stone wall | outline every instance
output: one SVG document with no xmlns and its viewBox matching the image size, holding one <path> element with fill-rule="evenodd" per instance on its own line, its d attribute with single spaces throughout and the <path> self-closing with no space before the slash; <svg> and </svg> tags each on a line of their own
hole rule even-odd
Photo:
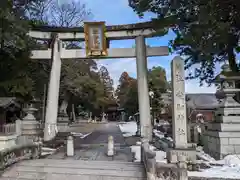
<svg viewBox="0 0 240 180">
<path fill-rule="evenodd" d="M 27 159 L 36 159 L 40 157 L 41 153 L 41 146 L 40 144 L 32 143 L 33 144 L 28 144 L 15 146 L 10 148 L 1 150 L 0 153 L 0 171 L 4 170 L 7 167 L 19 161 Z"/>
<path fill-rule="evenodd" d="M 236 132 L 236 128 L 239 128 L 239 125 L 235 124 L 215 123 L 211 124 L 209 124 L 208 129 L 205 134 L 204 137 L 205 142 L 204 147 L 204 151 L 216 159 L 221 159 L 230 154 L 239 154 L 240 152 L 240 132 Z"/>
</svg>

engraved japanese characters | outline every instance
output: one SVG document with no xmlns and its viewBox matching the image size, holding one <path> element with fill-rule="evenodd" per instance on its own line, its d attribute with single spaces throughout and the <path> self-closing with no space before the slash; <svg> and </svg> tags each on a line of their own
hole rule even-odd
<svg viewBox="0 0 240 180">
<path fill-rule="evenodd" d="M 185 94 L 185 85 L 184 78 L 185 80 L 184 71 L 184 61 L 179 57 L 175 57 L 172 62 L 172 79 L 173 99 L 173 137 L 176 149 L 177 147 L 182 148 L 187 146 L 186 121 L 186 115 Z"/>
</svg>

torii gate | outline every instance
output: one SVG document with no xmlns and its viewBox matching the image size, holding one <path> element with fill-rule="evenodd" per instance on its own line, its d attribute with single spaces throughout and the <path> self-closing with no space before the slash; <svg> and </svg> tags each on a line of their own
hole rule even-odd
<svg viewBox="0 0 240 180">
<path fill-rule="evenodd" d="M 133 24 L 110 26 L 105 26 L 105 22 L 91 22 L 85 24 L 84 28 L 80 27 L 76 28 L 46 27 L 35 27 L 30 30 L 29 35 L 34 38 L 43 40 L 52 39 L 52 33 L 56 34 L 56 38 L 54 40 L 54 45 L 53 49 L 43 50 L 36 50 L 32 51 L 32 59 L 52 59 L 52 66 L 50 75 L 50 79 L 47 98 L 47 103 L 45 123 L 44 134 L 44 140 L 48 141 L 52 139 L 56 136 L 56 127 L 58 112 L 59 88 L 60 84 L 61 64 L 61 60 L 73 58 L 84 59 L 92 58 L 90 59 L 111 58 L 136 58 L 138 87 L 139 112 L 140 116 L 141 136 L 150 140 L 151 140 L 152 132 L 150 113 L 150 107 L 148 86 L 147 79 L 147 57 L 158 56 L 165 56 L 169 54 L 168 47 L 146 47 L 145 41 L 145 37 L 151 37 L 155 35 L 155 32 L 152 28 L 152 22 Z M 135 39 L 136 44 L 136 48 L 107 48 L 109 41 L 114 40 L 121 40 L 123 39 Z M 86 41 L 86 51 L 82 49 L 72 49 L 68 50 L 62 47 L 62 41 L 75 41 L 77 40 Z"/>
</svg>

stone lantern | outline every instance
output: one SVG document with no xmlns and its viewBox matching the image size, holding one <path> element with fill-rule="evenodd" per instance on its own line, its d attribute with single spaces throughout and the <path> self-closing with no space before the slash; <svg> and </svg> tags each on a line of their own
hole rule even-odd
<svg viewBox="0 0 240 180">
<path fill-rule="evenodd" d="M 40 124 L 36 119 L 34 115 L 34 113 L 38 111 L 38 109 L 34 108 L 33 105 L 29 105 L 29 107 L 25 109 L 22 109 L 28 114 L 23 118 L 22 125 L 22 135 L 26 141 L 31 141 L 36 142 L 34 141 L 39 141 L 42 130 L 40 127 Z"/>
<path fill-rule="evenodd" d="M 65 131 L 67 129 L 70 122 L 69 119 L 69 117 L 66 111 L 61 111 L 59 108 L 57 119 L 57 127 L 60 132 Z"/>
<path fill-rule="evenodd" d="M 236 88 L 236 81 L 240 81 L 240 73 L 235 73 L 231 72 L 228 65 L 224 65 L 222 68 L 222 72 L 217 76 L 216 81 L 220 86 L 220 91 L 225 95 L 223 101 L 219 102 L 219 106 L 215 112 L 215 120 L 208 124 L 208 127 L 205 134 L 204 139 L 204 151 L 206 152 L 216 159 L 221 159 L 230 154 L 240 154 L 240 144 L 239 146 L 240 138 L 240 104 L 233 98 L 240 90 Z"/>
<path fill-rule="evenodd" d="M 216 82 L 220 84 L 220 92 L 224 93 L 225 97 L 225 98 L 221 104 L 220 107 L 239 107 L 240 105 L 233 97 L 234 97 L 236 93 L 240 91 L 240 89 L 237 89 L 236 86 L 236 81 L 238 81 L 240 80 L 240 76 L 238 74 L 231 72 L 231 71 L 228 65 L 227 66 L 226 64 L 222 66 L 222 70 L 221 74 L 219 74 L 217 79 Z"/>
</svg>

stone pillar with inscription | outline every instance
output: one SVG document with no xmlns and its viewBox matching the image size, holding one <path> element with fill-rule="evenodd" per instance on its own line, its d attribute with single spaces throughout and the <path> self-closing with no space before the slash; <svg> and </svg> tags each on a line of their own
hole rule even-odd
<svg viewBox="0 0 240 180">
<path fill-rule="evenodd" d="M 186 156 L 187 161 L 194 161 L 196 158 L 196 153 L 195 149 L 188 148 L 187 137 L 187 122 L 186 111 L 185 90 L 185 82 L 184 65 L 184 61 L 181 57 L 177 56 L 173 60 L 171 64 L 172 78 L 172 129 L 174 145 L 174 149 L 171 149 L 167 152 L 167 156 L 168 162 L 175 163 L 178 161 L 178 156 Z"/>
<path fill-rule="evenodd" d="M 146 51 L 145 38 L 142 36 L 140 36 L 136 38 L 136 57 L 137 71 L 138 87 L 138 91 L 139 109 L 140 117 L 141 137 L 146 138 L 150 141 L 152 140 L 152 129 L 150 111 L 150 106 L 149 93 L 147 79 L 147 60 Z"/>
<path fill-rule="evenodd" d="M 179 57 L 175 57 L 172 62 L 171 66 L 172 76 L 172 116 L 173 136 L 174 144 L 175 148 L 187 148 L 187 132 L 186 115 L 186 111 L 185 90 L 185 85 L 184 64 L 184 60 L 183 60 Z"/>
<path fill-rule="evenodd" d="M 57 131 L 57 124 L 56 126 L 57 121 L 58 111 L 59 91 L 60 82 L 61 66 L 61 57 L 60 57 L 62 45 L 60 40 L 57 36 L 53 42 L 54 44 L 52 49 L 53 53 L 52 58 L 52 65 L 51 69 L 49 86 L 48 91 L 47 101 L 46 114 L 44 132 L 44 141 L 49 141 L 53 139 L 56 135 Z"/>
</svg>

